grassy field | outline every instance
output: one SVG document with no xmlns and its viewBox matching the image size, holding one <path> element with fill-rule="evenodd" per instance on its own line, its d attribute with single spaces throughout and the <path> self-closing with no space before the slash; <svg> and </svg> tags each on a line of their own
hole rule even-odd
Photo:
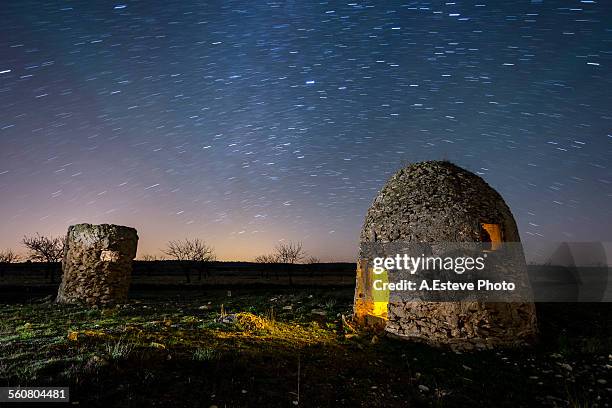
<svg viewBox="0 0 612 408">
<path fill-rule="evenodd" d="M 260 289 L 157 291 L 134 293 L 129 304 L 107 309 L 91 309 L 53 304 L 51 297 L 0 305 L 0 386 L 39 385 L 71 386 L 71 400 L 82 406 L 263 407 L 297 407 L 514 406 L 544 406 L 609 407 L 612 400 L 612 324 L 609 304 L 540 304 L 538 310 L 542 334 L 540 343 L 530 350 L 489 351 L 461 354 L 398 340 L 367 331 L 354 331 L 341 317 L 350 316 L 353 292 L 351 288 L 325 289 L 272 288 Z"/>
</svg>

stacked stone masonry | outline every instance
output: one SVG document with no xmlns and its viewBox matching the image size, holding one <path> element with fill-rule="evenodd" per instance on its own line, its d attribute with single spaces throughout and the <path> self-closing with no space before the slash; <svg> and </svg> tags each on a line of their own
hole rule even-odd
<svg viewBox="0 0 612 408">
<path fill-rule="evenodd" d="M 132 262 L 136 255 L 138 236 L 135 228 L 106 224 L 99 225 L 85 224 L 69 226 L 64 256 L 62 263 L 63 276 L 56 300 L 60 303 L 81 303 L 91 305 L 108 305 L 127 301 L 128 292 L 131 278 Z"/>
<path fill-rule="evenodd" d="M 410 165 L 400 170 L 388 181 L 375 199 L 367 213 L 360 237 L 361 243 L 402 241 L 431 243 L 440 242 L 480 242 L 482 238 L 482 223 L 500 224 L 504 242 L 520 242 L 518 230 L 511 212 L 501 196 L 480 177 L 447 161 L 429 161 Z M 387 332 L 403 338 L 419 340 L 438 345 L 447 345 L 455 349 L 489 348 L 503 346 L 523 345 L 533 341 L 537 333 L 535 306 L 531 303 L 436 302 L 400 302 L 389 303 L 386 318 L 382 324 Z M 367 322 L 368 318 L 367 290 L 364 286 L 365 274 L 370 272 L 358 267 L 355 301 L 355 317 L 360 321 Z M 357 265 L 363 265 L 362 258 Z"/>
</svg>

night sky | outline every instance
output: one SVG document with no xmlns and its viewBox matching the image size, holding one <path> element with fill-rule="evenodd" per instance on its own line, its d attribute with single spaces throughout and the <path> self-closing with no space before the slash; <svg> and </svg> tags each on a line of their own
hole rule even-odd
<svg viewBox="0 0 612 408">
<path fill-rule="evenodd" d="M 399 167 L 415 160 L 448 159 L 479 174 L 501 193 L 513 211 L 529 254 L 535 254 L 544 241 L 612 240 L 612 3 L 608 1 L 512 1 L 400 2 L 230 1 L 204 2 L 184 0 L 111 2 L 107 1 L 41 2 L 6 0 L 0 11 L 0 246 L 24 251 L 19 242 L 25 233 L 64 234 L 71 223 L 119 223 L 139 229 L 139 255 L 156 253 L 171 239 L 200 237 L 215 247 L 219 259 L 249 259 L 272 250 L 279 240 L 302 241 L 307 252 L 324 260 L 354 260 L 364 214 L 380 187 Z"/>
</svg>

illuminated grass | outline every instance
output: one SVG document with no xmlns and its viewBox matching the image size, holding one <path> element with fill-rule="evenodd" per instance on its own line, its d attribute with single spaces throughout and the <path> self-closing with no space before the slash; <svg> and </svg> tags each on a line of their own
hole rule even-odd
<svg viewBox="0 0 612 408">
<path fill-rule="evenodd" d="M 605 392 L 605 386 L 595 382 L 606 373 L 580 367 L 603 367 L 609 363 L 610 337 L 605 315 L 592 319 L 591 334 L 584 333 L 584 328 L 565 330 L 564 322 L 568 313 L 551 312 L 555 320 L 542 331 L 551 338 L 533 350 L 457 354 L 399 341 L 365 331 L 354 332 L 344 326 L 341 315 L 350 316 L 352 293 L 309 292 L 296 290 L 292 293 L 258 292 L 229 296 L 223 291 L 174 300 L 167 296 L 133 301 L 129 304 L 110 308 L 94 309 L 45 303 L 0 306 L 0 381 L 9 384 L 68 384 L 82 390 L 83 406 L 94 406 L 89 398 L 120 398 L 125 407 L 138 397 L 143 405 L 152 394 L 168 400 L 185 398 L 183 406 L 193 406 L 213 395 L 223 397 L 208 404 L 222 406 L 292 406 L 297 390 L 298 371 L 300 382 L 300 406 L 324 406 L 359 405 L 363 401 L 380 401 L 380 406 L 432 405 L 449 406 L 492 406 L 501 392 L 518 405 L 527 405 L 543 393 L 565 400 L 593 401 L 597 393 Z M 174 395 L 165 384 L 183 388 Z M 571 372 L 562 367 L 561 362 L 575 367 Z"/>
<path fill-rule="evenodd" d="M 218 353 L 215 349 L 207 348 L 199 348 L 194 351 L 193 355 L 193 359 L 196 361 L 208 361 L 212 360 L 217 357 Z"/>
<path fill-rule="evenodd" d="M 128 342 L 123 337 L 118 340 L 110 342 L 105 345 L 106 351 L 110 358 L 114 360 L 118 360 L 125 359 L 129 356 L 133 349 L 134 345 Z"/>
</svg>

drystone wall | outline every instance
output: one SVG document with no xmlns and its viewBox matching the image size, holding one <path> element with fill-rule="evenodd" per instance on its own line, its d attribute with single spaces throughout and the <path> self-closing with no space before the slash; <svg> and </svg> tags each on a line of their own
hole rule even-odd
<svg viewBox="0 0 612 408">
<path fill-rule="evenodd" d="M 104 224 L 100 225 L 84 224 L 69 226 L 64 257 L 62 263 L 63 276 L 56 300 L 60 303 L 82 303 L 90 305 L 105 305 L 126 302 L 131 278 L 132 262 L 136 254 L 138 238 L 137 232 L 134 228 L 116 225 Z"/>
</svg>

